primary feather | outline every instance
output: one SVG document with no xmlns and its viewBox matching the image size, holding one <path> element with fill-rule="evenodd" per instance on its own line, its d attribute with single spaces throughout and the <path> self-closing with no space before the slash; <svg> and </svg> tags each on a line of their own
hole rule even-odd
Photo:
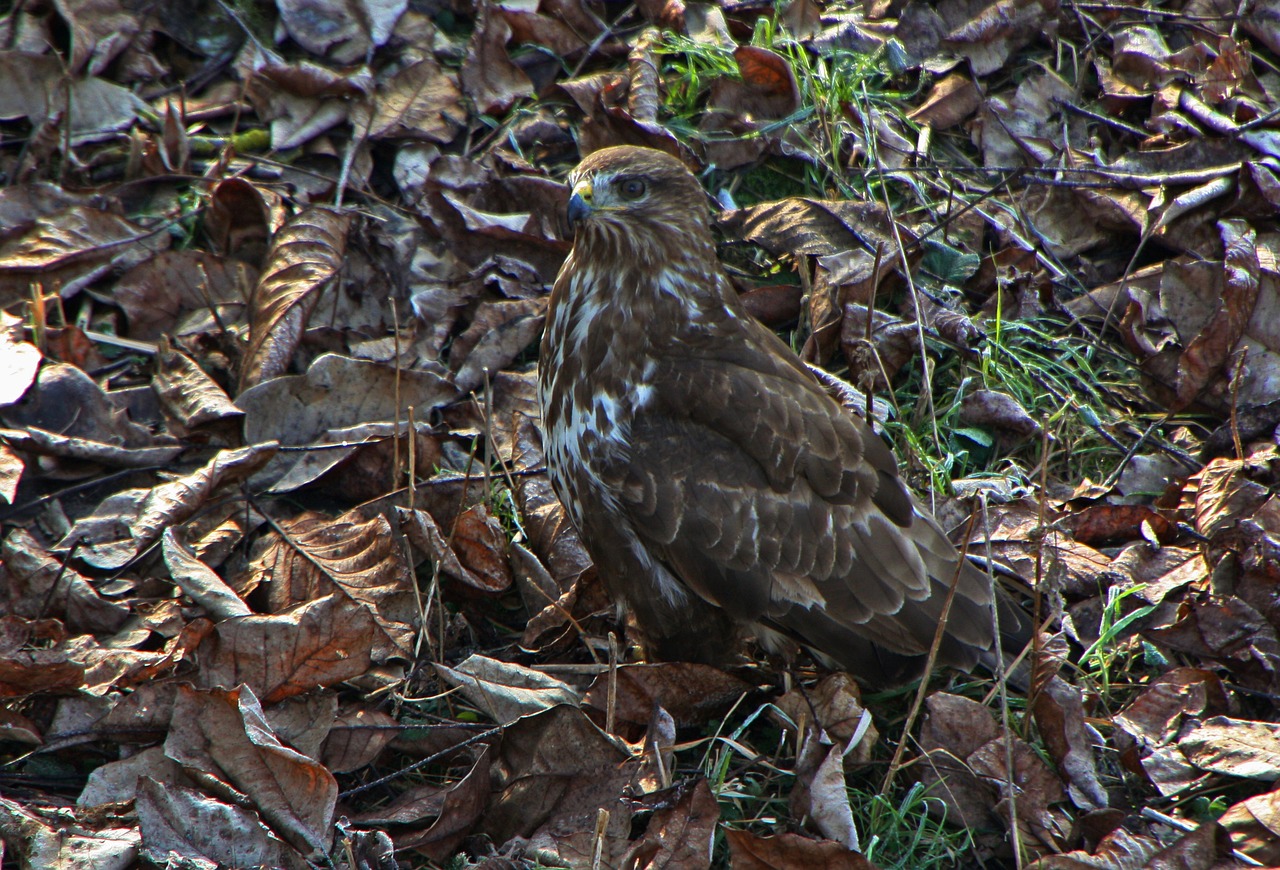
<svg viewBox="0 0 1280 870">
<path fill-rule="evenodd" d="M 893 454 L 866 423 L 839 405 L 784 343 L 745 312 L 716 258 L 702 189 L 679 160 L 656 150 L 623 146 L 594 152 L 573 172 L 570 211 L 577 224 L 574 245 L 555 282 L 541 352 L 539 390 L 549 475 L 596 564 L 610 595 L 631 610 L 652 658 L 715 662 L 730 658 L 744 629 L 763 637 L 782 632 L 876 686 L 914 675 L 931 646 L 950 586 L 956 586 L 938 661 L 962 668 L 998 661 L 991 586 L 985 575 L 961 557 L 901 480 Z M 1026 638 L 1026 617 L 1001 599 L 1001 629 L 1010 643 Z"/>
</svg>

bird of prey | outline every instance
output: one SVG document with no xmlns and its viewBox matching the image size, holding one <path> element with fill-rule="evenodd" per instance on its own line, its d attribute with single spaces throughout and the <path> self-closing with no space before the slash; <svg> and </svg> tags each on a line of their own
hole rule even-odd
<svg viewBox="0 0 1280 870">
<path fill-rule="evenodd" d="M 569 217 L 575 228 L 574 244 L 554 283 L 540 357 L 539 395 L 549 476 L 613 599 L 631 611 L 650 659 L 724 663 L 732 658 L 744 633 L 770 644 L 785 635 L 872 687 L 902 682 L 918 675 L 933 641 L 952 584 L 955 588 L 937 661 L 962 668 L 1000 664 L 994 609 L 1008 646 L 1026 638 L 1028 620 L 1003 594 L 994 594 L 986 574 L 962 558 L 900 478 L 893 453 L 868 424 L 834 400 L 800 359 L 780 339 L 746 313 L 717 259 L 704 192 L 695 177 L 674 157 L 653 149 L 625 146 L 594 151 L 572 172 Z"/>
</svg>

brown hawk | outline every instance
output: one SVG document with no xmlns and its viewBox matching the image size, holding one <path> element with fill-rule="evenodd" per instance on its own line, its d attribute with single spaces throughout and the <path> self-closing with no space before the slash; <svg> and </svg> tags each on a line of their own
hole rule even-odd
<svg viewBox="0 0 1280 870">
<path fill-rule="evenodd" d="M 960 556 L 933 519 L 901 482 L 893 453 L 865 422 L 836 403 L 792 350 L 745 311 L 715 255 L 704 191 L 679 160 L 657 150 L 625 146 L 595 151 L 572 172 L 569 216 L 576 226 L 574 245 L 555 282 L 541 352 L 539 391 L 548 469 L 554 487 L 584 541 L 611 596 L 632 612 L 650 658 L 716 663 L 728 659 L 745 629 L 766 642 L 781 632 L 872 685 L 898 682 L 918 672 L 932 642 L 952 582 L 956 587 L 938 661 L 964 668 L 997 662 L 991 585 L 985 574 Z M 1001 633 L 1014 642 L 1026 635 L 1026 618 L 1000 596 Z"/>
</svg>

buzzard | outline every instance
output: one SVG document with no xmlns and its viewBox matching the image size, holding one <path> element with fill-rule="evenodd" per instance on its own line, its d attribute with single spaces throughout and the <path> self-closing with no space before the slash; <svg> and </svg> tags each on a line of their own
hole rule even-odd
<svg viewBox="0 0 1280 870">
<path fill-rule="evenodd" d="M 986 575 L 960 556 L 935 521 L 903 484 L 892 452 L 862 419 L 845 411 L 786 344 L 746 313 L 715 255 L 704 191 L 680 161 L 654 149 L 624 146 L 594 151 L 572 172 L 569 216 L 576 228 L 573 248 L 556 278 L 541 346 L 539 392 L 548 469 L 554 488 L 580 533 L 612 598 L 632 612 L 649 658 L 713 663 L 727 661 L 746 632 L 769 644 L 783 634 L 873 686 L 911 679 L 923 666 L 953 582 L 955 589 L 938 661 L 962 668 L 999 663 L 993 608 L 999 604 L 1001 632 L 1010 648 L 1027 634 L 1026 615 L 993 591 Z"/>
</svg>

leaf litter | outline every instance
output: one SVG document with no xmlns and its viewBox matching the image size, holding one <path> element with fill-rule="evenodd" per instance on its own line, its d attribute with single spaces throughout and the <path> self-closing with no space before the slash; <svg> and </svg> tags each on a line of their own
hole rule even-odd
<svg viewBox="0 0 1280 870">
<path fill-rule="evenodd" d="M 1230 867 L 1280 864 L 1280 605 L 1280 439 L 1278 18 L 1267 4 L 909 3 L 604 3 L 573 0 L 182 2 L 149 7 L 118 2 L 17 4 L 0 26 L 0 580 L 0 841 L 24 866 L 505 867 Z M 582 153 L 619 142 L 664 148 L 696 168 L 716 206 L 722 256 L 751 311 L 782 332 L 850 408 L 871 405 L 940 518 L 1029 584 L 1047 632 L 1029 656 L 1027 696 L 980 675 L 935 674 L 917 716 L 900 692 L 863 698 L 850 677 L 762 656 L 731 669 L 634 662 L 628 635 L 544 475 L 531 378 L 550 285 L 571 241 L 562 177 Z"/>
</svg>

